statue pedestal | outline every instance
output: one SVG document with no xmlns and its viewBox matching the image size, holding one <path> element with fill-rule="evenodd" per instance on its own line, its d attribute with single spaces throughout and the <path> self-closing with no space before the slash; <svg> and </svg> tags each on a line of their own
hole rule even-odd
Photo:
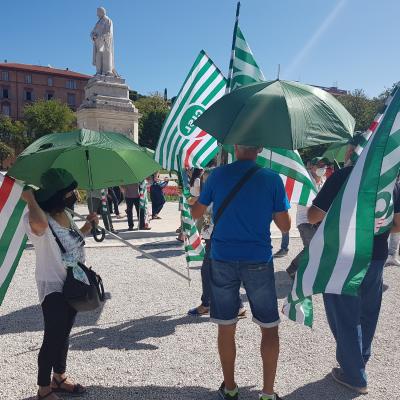
<svg viewBox="0 0 400 400">
<path fill-rule="evenodd" d="M 122 133 L 138 143 L 138 121 L 140 116 L 137 109 L 129 98 L 129 89 L 124 79 L 118 77 L 101 75 L 97 75 L 90 79 L 85 88 L 85 100 L 79 108 L 77 112 L 77 123 L 79 128 L 84 128 L 99 131 L 105 131 Z"/>
</svg>

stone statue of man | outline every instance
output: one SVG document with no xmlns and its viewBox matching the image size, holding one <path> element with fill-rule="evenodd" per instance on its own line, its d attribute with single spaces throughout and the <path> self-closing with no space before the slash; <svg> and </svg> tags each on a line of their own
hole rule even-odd
<svg viewBox="0 0 400 400">
<path fill-rule="evenodd" d="M 96 75 L 101 75 L 116 76 L 114 65 L 113 27 L 113 22 L 106 14 L 106 10 L 102 7 L 97 8 L 97 15 L 99 19 L 96 24 L 91 33 L 91 37 L 93 41 L 93 63 L 96 67 Z"/>
</svg>

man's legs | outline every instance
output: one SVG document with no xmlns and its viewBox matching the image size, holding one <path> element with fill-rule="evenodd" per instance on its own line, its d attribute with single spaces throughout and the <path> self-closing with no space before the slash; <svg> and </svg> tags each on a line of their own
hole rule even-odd
<svg viewBox="0 0 400 400">
<path fill-rule="evenodd" d="M 126 202 L 127 210 L 126 210 L 128 222 L 128 228 L 131 229 L 134 227 L 133 216 L 133 211 L 134 199 L 132 198 L 125 198 Z"/>
<path fill-rule="evenodd" d="M 234 375 L 235 375 L 235 369 L 236 347 L 235 341 L 236 323 L 231 325 L 218 325 L 218 349 L 224 378 L 225 388 L 227 391 L 231 391 L 235 390 L 236 386 Z"/>
<path fill-rule="evenodd" d="M 279 354 L 279 341 L 278 326 L 271 328 L 261 328 L 262 335 L 261 344 L 260 348 L 263 365 L 263 393 L 272 394 L 274 393 L 274 385 Z"/>
<path fill-rule="evenodd" d="M 261 348 L 261 353 L 263 364 L 263 393 L 272 395 L 274 392 L 274 384 L 279 353 L 279 345 L 278 326 L 280 322 L 276 292 L 273 262 L 268 263 L 252 264 L 242 264 L 240 270 L 243 283 L 249 300 L 250 306 L 253 316 L 253 321 L 259 325 L 262 333 Z"/>
<path fill-rule="evenodd" d="M 211 308 L 210 312 L 212 321 L 218 323 L 218 346 L 221 364 L 223 372 L 225 387 L 226 391 L 232 391 L 237 387 L 234 378 L 234 370 L 236 354 L 235 337 L 235 332 L 240 302 L 238 294 L 239 294 L 241 282 L 237 263 L 221 262 L 212 260 L 210 271 L 211 293 Z"/>
<path fill-rule="evenodd" d="M 371 345 L 375 332 L 380 310 L 382 295 L 382 276 L 384 260 L 372 260 L 369 267 L 366 275 L 361 285 L 359 296 L 355 296 L 324 294 L 324 302 L 328 321 L 337 344 L 337 360 L 343 373 L 343 380 L 353 386 L 360 387 L 367 387 L 367 379 L 365 368 L 370 356 Z"/>
<path fill-rule="evenodd" d="M 384 260 L 373 260 L 370 265 L 366 276 L 361 286 L 360 292 L 361 300 L 361 319 L 362 341 L 362 353 L 365 364 L 367 363 L 371 354 L 371 347 L 378 321 L 381 306 L 383 289 L 383 272 Z"/>
<path fill-rule="evenodd" d="M 288 274 L 292 277 L 294 277 L 295 272 L 296 273 L 299 266 L 299 261 L 305 250 L 309 245 L 316 231 L 317 227 L 314 225 L 306 223 L 298 225 L 298 229 L 302 240 L 303 246 L 303 248 L 298 255 L 294 258 L 289 266 L 286 270 Z"/>
</svg>

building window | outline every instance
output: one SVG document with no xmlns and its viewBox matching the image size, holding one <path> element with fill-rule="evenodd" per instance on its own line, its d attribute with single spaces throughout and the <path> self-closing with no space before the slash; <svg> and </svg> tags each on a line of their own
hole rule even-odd
<svg viewBox="0 0 400 400">
<path fill-rule="evenodd" d="M 52 77 L 48 77 L 47 82 L 48 86 L 53 86 L 53 78 Z"/>
<path fill-rule="evenodd" d="M 76 98 L 75 94 L 68 93 L 67 96 L 67 104 L 70 106 L 75 106 L 76 104 Z"/>
<path fill-rule="evenodd" d="M 69 89 L 77 89 L 77 84 L 75 80 L 70 79 L 66 81 L 66 88 Z"/>
<path fill-rule="evenodd" d="M 54 93 L 48 92 L 46 95 L 46 99 L 48 100 L 52 100 L 54 97 Z"/>
<path fill-rule="evenodd" d="M 2 71 L 1 74 L 1 79 L 4 81 L 8 81 L 9 79 L 9 72 L 7 71 Z"/>
<path fill-rule="evenodd" d="M 2 98 L 9 98 L 9 89 L 7 88 L 3 88 L 2 91 Z"/>
<path fill-rule="evenodd" d="M 6 103 L 3 103 L 1 107 L 2 114 L 8 116 L 12 115 L 11 114 L 11 109 L 10 104 Z"/>
<path fill-rule="evenodd" d="M 24 93 L 24 99 L 27 101 L 33 101 L 33 91 L 29 90 L 25 90 Z"/>
<path fill-rule="evenodd" d="M 30 74 L 26 74 L 25 77 L 25 83 L 27 84 L 31 84 L 32 82 L 32 75 Z"/>
</svg>

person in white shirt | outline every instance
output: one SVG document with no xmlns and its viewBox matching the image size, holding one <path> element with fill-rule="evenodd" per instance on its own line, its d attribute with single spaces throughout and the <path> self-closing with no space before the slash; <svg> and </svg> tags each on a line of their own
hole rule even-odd
<svg viewBox="0 0 400 400">
<path fill-rule="evenodd" d="M 80 395 L 86 392 L 84 387 L 78 384 L 74 384 L 66 375 L 66 366 L 69 337 L 76 315 L 76 311 L 65 299 L 62 292 L 67 273 L 67 266 L 74 265 L 78 262 L 85 263 L 84 236 L 90 232 L 93 222 L 98 223 L 97 213 L 90 213 L 86 222 L 80 230 L 76 225 L 71 215 L 65 210 L 72 207 L 76 201 L 75 191 L 77 184 L 72 175 L 62 169 L 50 169 L 41 176 L 42 189 L 34 193 L 30 190 L 24 191 L 21 197 L 27 202 L 28 210 L 24 217 L 24 221 L 26 232 L 35 249 L 36 257 L 36 267 L 35 274 L 39 299 L 42 309 L 44 320 L 44 337 L 38 358 L 38 378 L 37 382 L 39 387 L 37 399 L 58 400 L 57 392 L 69 395 Z M 61 253 L 56 236 L 66 251 Z M 51 372 L 54 376 L 51 381 Z"/>
</svg>

